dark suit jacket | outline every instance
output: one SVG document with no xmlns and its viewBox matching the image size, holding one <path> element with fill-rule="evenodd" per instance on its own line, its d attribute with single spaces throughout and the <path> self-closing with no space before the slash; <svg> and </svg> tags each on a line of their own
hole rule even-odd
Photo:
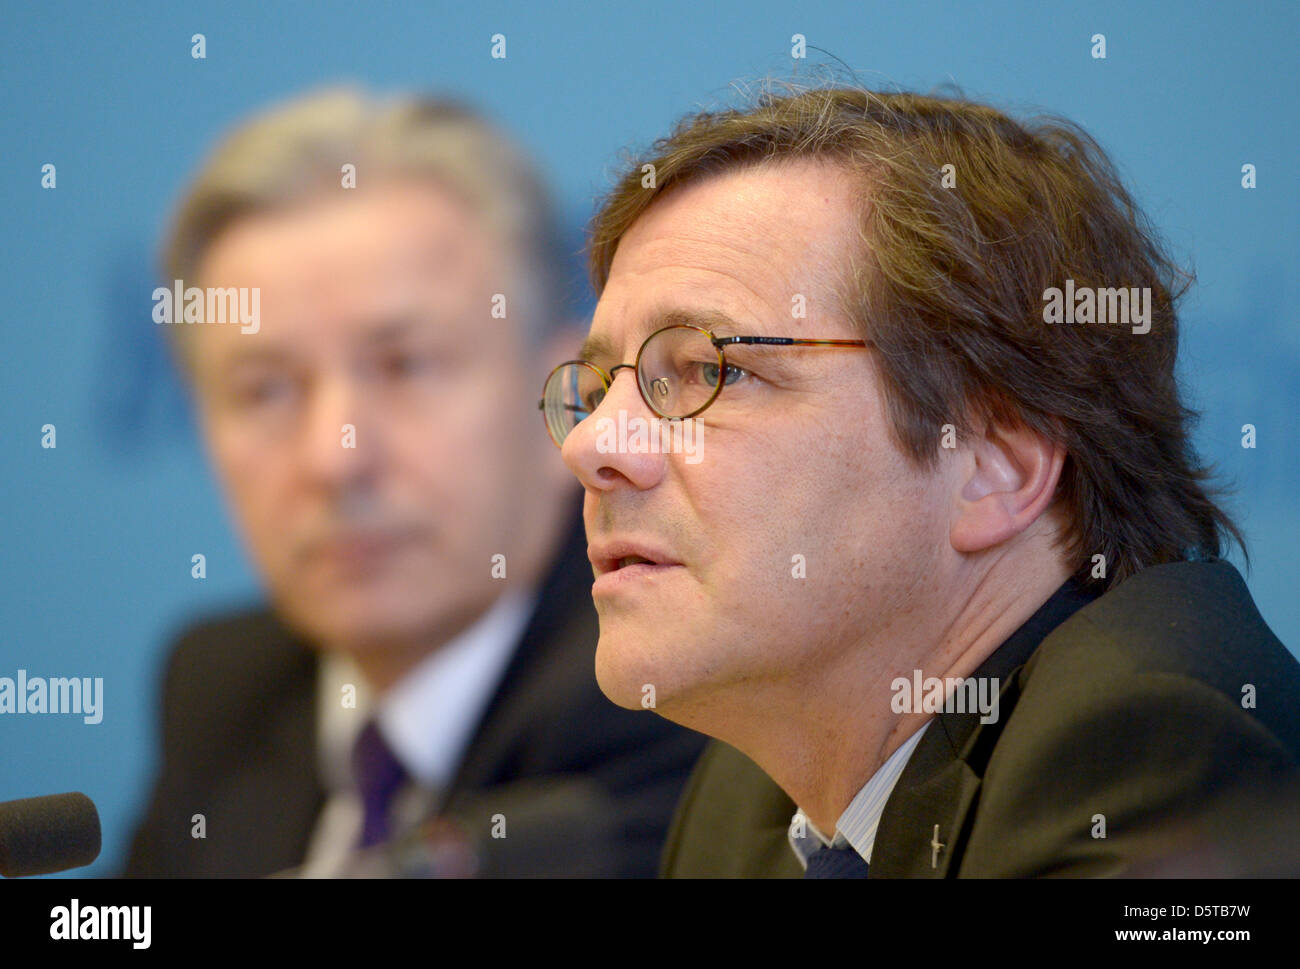
<svg viewBox="0 0 1300 969">
<path fill-rule="evenodd" d="M 1251 836 L 1260 828 L 1296 833 L 1278 817 L 1296 817 L 1300 754 L 1300 665 L 1264 624 L 1237 570 L 1223 561 L 1166 565 L 1144 569 L 1061 621 L 1042 610 L 986 661 L 974 676 L 998 676 L 1000 685 L 998 722 L 981 726 L 978 714 L 939 713 L 909 760 L 882 813 L 870 866 L 871 877 L 966 877 L 1153 874 L 1300 874 L 1300 844 Z M 786 840 L 795 805 L 753 762 L 728 745 L 711 743 L 683 795 L 665 851 L 662 873 L 671 877 L 709 876 L 798 877 L 803 873 Z M 931 844 L 936 823 L 943 846 L 935 860 Z M 1045 638 L 1031 627 L 1052 628 Z"/>
<path fill-rule="evenodd" d="M 591 573 L 580 519 L 571 530 L 502 681 L 480 721 L 447 794 L 446 812 L 483 840 L 483 874 L 653 875 L 674 805 L 706 738 L 644 711 L 621 710 L 603 696 L 593 676 L 597 622 L 590 594 Z M 133 876 L 261 876 L 301 864 L 326 795 L 317 773 L 316 698 L 317 654 L 264 610 L 198 625 L 180 639 L 168 662 L 162 706 L 162 765 L 145 814 L 135 834 L 124 873 Z M 487 838 L 496 812 L 507 816 L 506 839 Z M 191 816 L 206 816 L 206 839 L 191 838 Z"/>
</svg>

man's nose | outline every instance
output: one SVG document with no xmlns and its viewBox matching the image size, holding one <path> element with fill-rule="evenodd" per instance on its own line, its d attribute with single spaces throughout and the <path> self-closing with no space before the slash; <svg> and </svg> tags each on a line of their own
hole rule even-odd
<svg viewBox="0 0 1300 969">
<path fill-rule="evenodd" d="M 300 458 L 306 471 L 312 478 L 329 487 L 350 487 L 373 472 L 375 458 L 380 449 L 381 423 L 370 418 L 370 396 L 357 382 L 344 374 L 320 379 L 313 390 L 302 430 Z"/>
<path fill-rule="evenodd" d="M 637 442 L 658 441 L 659 422 L 656 416 L 645 404 L 638 389 L 635 368 L 617 368 L 607 394 L 595 410 L 575 426 L 565 439 L 561 451 L 563 459 L 585 488 L 594 491 L 610 491 L 624 481 L 641 491 L 653 487 L 662 479 L 666 463 L 662 449 L 638 446 Z M 634 438 L 641 421 L 645 430 Z"/>
</svg>

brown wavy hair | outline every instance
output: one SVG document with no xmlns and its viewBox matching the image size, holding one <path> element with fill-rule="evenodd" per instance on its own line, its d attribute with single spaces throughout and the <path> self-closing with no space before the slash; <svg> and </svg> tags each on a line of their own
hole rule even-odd
<svg viewBox="0 0 1300 969">
<path fill-rule="evenodd" d="M 773 160 L 812 159 L 836 162 L 856 177 L 861 245 L 846 258 L 838 294 L 844 311 L 874 343 L 893 440 L 919 467 L 935 466 L 943 424 L 969 434 L 976 420 L 1027 426 L 1064 446 L 1067 456 L 1054 505 L 1063 523 L 1060 540 L 1077 579 L 1100 591 L 1148 566 L 1190 558 L 1217 558 L 1230 537 L 1246 552 L 1242 534 L 1218 503 L 1189 437 L 1197 415 L 1182 403 L 1175 375 L 1178 329 L 1175 304 L 1195 278 L 1174 264 L 1099 145 L 1076 124 L 1049 115 L 1022 122 L 971 100 L 836 87 L 789 93 L 763 92 L 751 106 L 689 115 L 629 166 L 600 206 L 590 228 L 589 269 L 597 293 L 603 291 L 620 238 L 658 196 L 688 182 Z M 1126 326 L 1043 322 L 1046 292 L 1070 280 L 1079 288 L 1150 288 L 1150 330 L 1139 335 Z M 642 188 L 643 164 L 654 165 L 655 189 Z M 1105 555 L 1105 577 L 1093 578 L 1092 555 Z"/>
</svg>

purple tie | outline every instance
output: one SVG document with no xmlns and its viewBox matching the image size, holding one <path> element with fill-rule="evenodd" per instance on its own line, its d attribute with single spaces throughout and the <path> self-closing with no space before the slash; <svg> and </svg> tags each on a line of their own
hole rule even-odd
<svg viewBox="0 0 1300 969">
<path fill-rule="evenodd" d="M 408 775 L 387 744 L 375 721 L 370 720 L 360 734 L 354 747 L 352 760 L 354 773 L 364 809 L 363 829 L 358 847 L 367 848 L 386 841 L 389 836 L 388 814 L 394 795 Z"/>
</svg>

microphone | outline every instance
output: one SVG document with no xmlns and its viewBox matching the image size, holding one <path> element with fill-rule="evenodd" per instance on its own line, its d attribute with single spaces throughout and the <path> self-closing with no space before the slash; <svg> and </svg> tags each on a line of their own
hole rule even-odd
<svg viewBox="0 0 1300 969">
<path fill-rule="evenodd" d="M 52 795 L 0 802 L 0 876 L 15 877 L 49 874 L 87 865 L 96 860 L 101 848 L 101 828 L 98 813 L 92 801 L 83 793 L 72 792 Z"/>
</svg>

